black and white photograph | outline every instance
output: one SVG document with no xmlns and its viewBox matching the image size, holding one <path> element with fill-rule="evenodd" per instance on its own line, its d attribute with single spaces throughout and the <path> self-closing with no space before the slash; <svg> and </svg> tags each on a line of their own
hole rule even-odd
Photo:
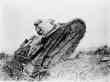
<svg viewBox="0 0 110 82">
<path fill-rule="evenodd" d="M 110 0 L 0 0 L 0 81 L 5 82 L 5 81 L 10 82 L 10 81 L 19 82 L 23 81 L 30 82 L 110 82 L 110 5 Z"/>
</svg>

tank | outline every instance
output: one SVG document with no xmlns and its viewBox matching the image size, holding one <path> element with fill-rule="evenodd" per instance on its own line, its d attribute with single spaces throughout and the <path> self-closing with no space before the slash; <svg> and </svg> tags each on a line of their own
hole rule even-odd
<svg viewBox="0 0 110 82">
<path fill-rule="evenodd" d="M 5 65 L 11 70 L 17 70 L 21 73 L 25 70 L 24 69 L 28 71 L 28 68 L 25 69 L 25 68 L 28 64 L 32 64 L 30 65 L 34 67 L 33 68 L 32 70 L 29 74 L 29 77 L 34 78 L 38 78 L 38 80 L 41 80 L 44 76 L 49 75 L 48 70 L 52 68 L 56 65 L 62 61 L 64 61 L 69 58 L 76 48 L 80 42 L 81 39 L 83 38 L 86 31 L 86 26 L 84 21 L 80 19 L 75 19 L 66 23 L 52 24 L 50 30 L 46 30 L 46 33 L 44 28 L 41 29 L 39 26 L 39 29 L 36 27 L 38 27 L 41 22 L 39 23 L 34 24 L 37 29 L 36 30 L 38 29 L 38 36 L 39 34 L 40 38 L 35 35 L 29 39 L 25 39 L 21 46 L 14 52 L 14 56 L 11 62 L 10 63 L 10 64 Z M 17 78 L 17 74 L 14 73 L 14 71 L 11 71 L 11 76 L 16 76 Z M 16 67 L 17 66 L 21 66 L 19 67 L 23 69 L 20 69 L 19 71 Z M 15 63 L 15 66 L 12 65 Z M 40 32 L 41 30 L 43 32 Z M 40 31 L 39 30 L 40 29 Z"/>
</svg>

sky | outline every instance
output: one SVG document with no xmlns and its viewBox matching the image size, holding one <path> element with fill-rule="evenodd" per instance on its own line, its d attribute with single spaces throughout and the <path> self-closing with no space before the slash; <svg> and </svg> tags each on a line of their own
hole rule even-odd
<svg viewBox="0 0 110 82">
<path fill-rule="evenodd" d="M 110 30 L 110 28 L 106 28 L 110 26 L 109 25 L 108 21 L 110 21 L 110 17 L 108 17 L 106 16 L 110 13 L 108 8 L 109 3 L 104 1 L 105 0 L 2 0 L 0 2 L 0 51 L 4 51 L 9 53 L 13 53 L 19 46 L 25 38 L 29 38 L 31 36 L 35 34 L 34 27 L 33 23 L 37 20 L 40 19 L 45 18 L 43 19 L 50 18 L 57 20 L 55 21 L 62 22 L 67 22 L 73 20 L 71 19 L 79 18 L 83 19 L 85 21 L 87 28 L 87 29 L 86 33 L 84 37 L 81 41 L 79 45 L 79 48 L 88 48 L 94 46 L 98 46 L 107 43 L 108 38 L 104 36 L 110 33 L 106 32 Z"/>
</svg>

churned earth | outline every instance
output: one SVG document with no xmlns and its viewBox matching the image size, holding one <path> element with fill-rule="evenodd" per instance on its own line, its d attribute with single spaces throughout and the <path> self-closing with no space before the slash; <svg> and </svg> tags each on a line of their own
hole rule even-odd
<svg viewBox="0 0 110 82">
<path fill-rule="evenodd" d="M 55 82 L 53 81 L 62 82 L 67 82 L 65 81 L 74 82 L 98 82 L 96 81 L 105 82 L 109 82 L 110 72 L 110 49 L 109 47 L 105 45 L 106 46 L 101 46 L 97 48 L 92 50 L 82 51 L 77 51 L 77 53 L 72 54 L 77 56 L 73 57 L 71 57 L 64 61 L 63 61 L 55 66 L 54 68 L 50 69 L 49 68 L 50 75 L 42 80 L 42 82 L 52 82 L 50 81 Z M 14 80 L 9 77 L 8 76 L 5 72 L 1 71 L 3 70 L 2 67 L 5 63 L 6 62 L 10 60 L 11 58 L 10 56 L 6 56 L 7 54 L 0 53 L 3 55 L 0 62 L 1 63 L 0 66 L 0 72 L 1 70 L 0 75 L 1 75 L 0 79 L 3 80 Z M 24 79 L 20 79 L 23 80 L 29 81 L 32 80 L 30 81 L 35 81 L 24 74 Z"/>
</svg>

